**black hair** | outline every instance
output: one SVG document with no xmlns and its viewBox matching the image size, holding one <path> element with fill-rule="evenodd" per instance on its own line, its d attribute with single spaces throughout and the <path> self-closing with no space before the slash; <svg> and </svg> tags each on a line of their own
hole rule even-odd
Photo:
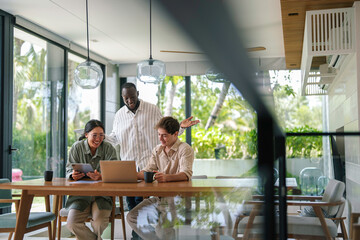
<svg viewBox="0 0 360 240">
<path fill-rule="evenodd" d="M 133 88 L 137 91 L 136 85 L 130 82 L 127 82 L 121 85 L 121 94 L 123 90 L 125 87 L 126 89 Z"/>
<path fill-rule="evenodd" d="M 177 131 L 179 131 L 180 125 L 177 119 L 176 119 L 172 117 L 168 116 L 169 117 L 164 117 L 160 119 L 158 123 L 156 124 L 155 129 L 162 128 L 166 130 L 169 134 L 173 134 Z"/>
<path fill-rule="evenodd" d="M 105 131 L 104 124 L 100 121 L 95 119 L 91 119 L 91 120 L 87 122 L 84 129 L 84 133 L 80 136 L 79 141 L 80 141 L 86 138 L 85 135 L 85 133 L 87 133 L 91 132 L 94 128 L 99 127 L 101 127 L 105 133 Z"/>
</svg>

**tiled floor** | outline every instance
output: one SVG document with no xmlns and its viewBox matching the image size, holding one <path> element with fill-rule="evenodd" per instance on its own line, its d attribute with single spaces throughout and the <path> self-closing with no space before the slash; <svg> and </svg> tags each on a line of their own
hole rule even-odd
<svg viewBox="0 0 360 240">
<path fill-rule="evenodd" d="M 33 240 L 37 239 L 42 240 L 48 239 L 47 230 L 47 228 L 32 232 L 25 235 L 24 239 Z M 123 234 L 122 229 L 121 220 L 117 219 L 115 221 L 115 239 L 118 240 L 123 240 Z M 76 236 L 71 236 L 71 234 L 67 229 L 64 222 L 62 229 L 62 240 L 74 240 Z M 110 227 L 109 227 L 104 231 L 103 235 L 103 239 L 110 239 Z M 131 229 L 125 220 L 126 224 L 126 233 L 127 239 L 131 239 Z M 8 239 L 8 233 L 0 233 L 0 240 L 3 240 Z M 127 212 L 125 212 L 126 216 Z"/>
</svg>

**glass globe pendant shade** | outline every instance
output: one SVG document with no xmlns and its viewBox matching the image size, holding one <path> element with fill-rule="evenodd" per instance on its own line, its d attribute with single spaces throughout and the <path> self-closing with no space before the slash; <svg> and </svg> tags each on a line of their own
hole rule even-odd
<svg viewBox="0 0 360 240">
<path fill-rule="evenodd" d="M 152 59 L 148 59 L 140 62 L 137 65 L 137 78 L 141 81 L 145 83 L 153 83 L 155 84 L 160 82 L 165 78 L 166 74 L 166 70 L 165 63 L 159 60 Z"/>
<path fill-rule="evenodd" d="M 93 89 L 99 86 L 101 83 L 103 79 L 103 73 L 100 66 L 96 63 L 92 61 L 88 60 L 84 62 L 79 64 L 75 70 L 75 80 L 76 84 L 85 89 Z"/>
<path fill-rule="evenodd" d="M 226 78 L 224 74 L 220 72 L 213 68 L 209 68 L 211 69 L 208 69 L 205 75 L 206 75 L 207 79 L 213 82 L 217 82 L 222 83 L 229 82 Z"/>
</svg>

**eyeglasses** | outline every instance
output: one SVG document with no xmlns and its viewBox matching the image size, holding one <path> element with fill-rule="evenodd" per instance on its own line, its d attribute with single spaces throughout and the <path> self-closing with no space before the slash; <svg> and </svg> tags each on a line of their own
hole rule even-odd
<svg viewBox="0 0 360 240">
<path fill-rule="evenodd" d="M 101 138 L 105 138 L 105 134 L 88 134 L 90 135 L 94 138 L 99 138 L 97 137 Z"/>
</svg>

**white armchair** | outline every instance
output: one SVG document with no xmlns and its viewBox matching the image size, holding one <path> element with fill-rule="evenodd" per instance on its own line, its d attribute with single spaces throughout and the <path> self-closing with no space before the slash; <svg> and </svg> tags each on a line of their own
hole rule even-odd
<svg viewBox="0 0 360 240">
<path fill-rule="evenodd" d="M 344 210 L 345 202 L 343 195 L 345 188 L 345 183 L 335 180 L 330 180 L 320 201 L 314 202 L 320 197 L 304 196 L 288 196 L 287 206 L 305 206 L 306 209 L 313 208 L 313 216 L 296 216 L 292 215 L 287 217 L 288 223 L 288 237 L 306 239 L 335 239 L 335 237 L 341 237 L 344 239 L 348 239 L 342 215 Z M 263 216 L 257 216 L 263 204 L 263 201 L 250 201 L 249 204 L 255 205 L 249 217 L 239 216 L 235 223 L 233 235 L 234 239 L 248 239 L 252 235 L 256 235 L 261 234 L 263 223 Z M 341 232 L 340 234 L 337 230 L 340 223 Z M 276 226 L 277 230 L 279 229 L 278 220 L 277 218 Z M 307 200 L 305 201 L 293 201 L 295 200 Z M 242 233 L 242 237 L 237 236 Z"/>
</svg>

